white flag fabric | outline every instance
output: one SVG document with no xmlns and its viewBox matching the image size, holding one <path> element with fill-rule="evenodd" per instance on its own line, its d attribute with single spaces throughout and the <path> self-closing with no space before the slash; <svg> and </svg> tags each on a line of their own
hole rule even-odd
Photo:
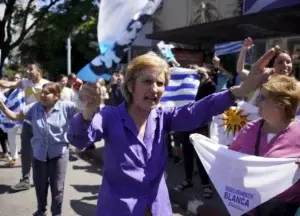
<svg viewBox="0 0 300 216">
<path fill-rule="evenodd" d="M 237 102 L 237 106 L 233 106 L 228 109 L 223 113 L 217 116 L 214 116 L 210 125 L 210 138 L 215 142 L 223 145 L 230 146 L 232 142 L 235 137 L 244 126 L 249 122 L 256 120 L 260 118 L 258 113 L 259 109 L 251 103 L 243 101 Z M 300 109 L 295 118 L 300 120 Z"/>
<path fill-rule="evenodd" d="M 199 134 L 191 134 L 190 139 L 193 144 L 198 156 L 203 164 L 204 167 L 231 216 L 240 216 L 288 189 L 300 179 L 300 171 L 296 163 L 297 159 L 287 158 L 267 158 L 248 155 L 233 151 L 224 146 L 219 144 L 204 136 Z"/>
<path fill-rule="evenodd" d="M 198 88 L 200 83 L 199 79 L 199 75 L 196 70 L 186 68 L 178 67 L 174 67 L 172 68 L 171 69 L 171 75 L 168 86 L 167 86 L 163 95 L 160 101 L 160 104 L 165 107 L 176 107 L 185 105 L 191 102 L 194 102 L 197 94 Z"/>
<path fill-rule="evenodd" d="M 210 138 L 217 143 L 224 144 L 222 145 L 230 146 L 234 138 L 238 133 L 241 129 L 243 127 L 249 122 L 255 120 L 259 118 L 258 113 L 258 108 L 250 103 L 243 101 L 239 101 L 236 106 L 231 107 L 223 113 L 217 116 L 213 117 L 210 127 Z"/>
<path fill-rule="evenodd" d="M 102 0 L 99 4 L 98 27 L 97 26 L 99 48 L 100 50 L 100 55 L 93 59 L 93 60 L 78 72 L 78 78 L 82 80 L 94 83 L 100 78 L 107 80 L 109 80 L 116 67 L 120 62 L 127 52 L 146 22 L 148 21 L 161 4 L 162 0 Z"/>
</svg>

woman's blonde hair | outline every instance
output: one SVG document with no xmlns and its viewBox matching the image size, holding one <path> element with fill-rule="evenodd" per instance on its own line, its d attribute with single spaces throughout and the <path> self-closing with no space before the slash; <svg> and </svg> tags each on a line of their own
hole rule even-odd
<svg viewBox="0 0 300 216">
<path fill-rule="evenodd" d="M 126 72 L 125 71 L 124 81 L 121 87 L 123 97 L 127 103 L 131 103 L 132 101 L 132 95 L 128 88 L 128 84 L 136 79 L 138 73 L 147 68 L 152 68 L 157 71 L 164 73 L 165 79 L 165 86 L 167 86 L 170 78 L 170 68 L 166 61 L 153 52 L 149 52 L 147 53 L 139 56 L 135 58 L 131 61 L 129 63 Z"/>
<path fill-rule="evenodd" d="M 300 101 L 300 87 L 298 82 L 295 78 L 284 75 L 273 75 L 268 82 L 263 85 L 263 88 L 267 90 L 269 94 L 270 98 L 278 102 L 284 106 L 284 114 L 287 119 L 294 119 L 298 110 Z"/>
</svg>

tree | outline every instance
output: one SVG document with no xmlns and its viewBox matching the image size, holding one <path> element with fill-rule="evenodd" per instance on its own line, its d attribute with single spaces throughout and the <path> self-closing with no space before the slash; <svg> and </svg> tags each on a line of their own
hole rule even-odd
<svg viewBox="0 0 300 216">
<path fill-rule="evenodd" d="M 39 1 L 31 0 L 26 1 L 14 0 L 2 0 L 2 4 L 4 4 L 5 8 L 3 17 L 0 21 L 0 46 L 1 52 L 0 67 L 0 71 L 2 71 L 3 64 L 5 59 L 9 56 L 10 52 L 15 48 L 20 45 L 25 38 L 34 28 L 39 22 L 41 22 L 60 0 L 37 0 Z M 36 2 L 40 6 L 37 8 Z"/>
<path fill-rule="evenodd" d="M 51 79 L 56 78 L 58 74 L 66 73 L 67 69 L 66 42 L 67 37 L 71 36 L 72 40 L 72 68 L 75 73 L 79 70 L 98 54 L 97 36 L 97 27 L 98 7 L 97 2 L 76 0 L 62 2 L 56 6 L 56 10 L 49 13 L 47 15 L 35 28 L 34 32 L 24 41 L 20 47 L 21 54 L 23 63 L 34 60 L 38 62 L 42 65 L 44 70 L 48 72 Z M 93 41 L 95 45 L 91 46 Z"/>
</svg>

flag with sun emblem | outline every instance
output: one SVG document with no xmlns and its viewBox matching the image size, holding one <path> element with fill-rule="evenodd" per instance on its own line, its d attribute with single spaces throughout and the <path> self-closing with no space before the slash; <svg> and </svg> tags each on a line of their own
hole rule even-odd
<svg viewBox="0 0 300 216">
<path fill-rule="evenodd" d="M 226 208 L 231 216 L 239 216 L 243 215 L 286 190 L 299 181 L 300 175 L 300 170 L 296 164 L 297 158 L 276 158 L 258 157 L 237 152 L 229 149 L 225 146 L 219 144 L 200 134 L 191 134 L 190 140 L 194 147 L 197 154 Z"/>
<path fill-rule="evenodd" d="M 259 118 L 258 113 L 258 108 L 250 103 L 243 101 L 237 102 L 237 106 L 233 106 L 226 110 L 224 113 L 217 116 L 214 116 L 210 126 L 210 138 L 214 141 L 221 144 L 225 145 L 230 146 L 234 138 L 238 133 L 241 129 L 243 127 L 249 122 L 255 120 Z"/>
</svg>

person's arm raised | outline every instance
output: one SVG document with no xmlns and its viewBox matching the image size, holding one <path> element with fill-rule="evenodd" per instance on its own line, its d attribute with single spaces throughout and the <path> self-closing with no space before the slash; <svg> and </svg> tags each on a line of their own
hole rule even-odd
<svg viewBox="0 0 300 216">
<path fill-rule="evenodd" d="M 25 116 L 23 111 L 15 112 L 11 111 L 4 103 L 1 99 L 0 102 L 0 108 L 3 113 L 10 119 L 14 121 L 19 121 L 24 120 Z"/>
<path fill-rule="evenodd" d="M 190 131 L 195 129 L 210 121 L 211 121 L 212 117 L 222 113 L 231 106 L 234 106 L 235 100 L 243 98 L 256 89 L 261 85 L 262 81 L 272 74 L 272 70 L 265 70 L 262 72 L 255 70 L 251 70 L 247 78 L 241 85 L 232 87 L 228 90 L 213 94 L 206 97 L 196 102 L 191 103 L 181 107 L 171 108 L 164 108 L 164 123 L 166 127 L 167 131 Z"/>
<path fill-rule="evenodd" d="M 16 81 L 18 82 L 4 80 L 0 80 L 0 87 L 5 88 L 12 88 L 10 89 L 22 88 L 22 81 Z"/>
<path fill-rule="evenodd" d="M 246 38 L 244 41 L 243 46 L 240 51 L 237 62 L 236 69 L 237 72 L 240 77 L 241 81 L 244 81 L 247 77 L 249 73 L 249 71 L 244 68 L 246 55 L 249 49 L 253 46 L 253 42 L 251 38 Z"/>
<path fill-rule="evenodd" d="M 67 136 L 69 143 L 80 149 L 86 148 L 96 142 L 101 140 L 103 137 L 104 119 L 107 113 L 104 107 L 104 111 L 99 111 L 100 102 L 101 98 L 101 92 L 99 84 L 84 84 L 79 92 L 79 96 L 86 105 L 82 112 L 75 115 L 71 121 L 70 126 L 68 130 Z"/>
<path fill-rule="evenodd" d="M 216 56 L 214 56 L 213 61 L 214 68 L 218 69 L 221 73 L 229 79 L 233 79 L 234 78 L 232 74 L 227 71 L 222 65 L 220 61 L 220 60 L 221 59 Z"/>
<path fill-rule="evenodd" d="M 270 49 L 260 58 L 253 64 L 251 70 L 256 70 L 260 72 L 263 72 L 266 68 L 269 63 L 275 55 L 279 52 L 280 48 L 277 44 L 276 46 Z"/>
</svg>

